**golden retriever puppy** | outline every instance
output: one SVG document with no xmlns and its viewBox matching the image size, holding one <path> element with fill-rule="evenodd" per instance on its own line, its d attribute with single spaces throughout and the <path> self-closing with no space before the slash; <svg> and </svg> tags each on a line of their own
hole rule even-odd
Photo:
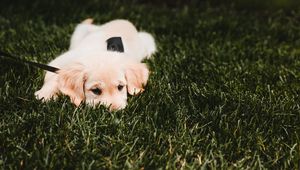
<svg viewBox="0 0 300 170">
<path fill-rule="evenodd" d="M 60 69 L 57 74 L 50 72 L 46 72 L 44 83 L 43 87 L 35 93 L 37 99 L 43 99 L 43 101 L 47 101 L 52 98 L 55 98 L 59 92 L 69 96 L 72 102 L 77 106 L 84 102 L 91 105 L 104 104 L 112 110 L 116 110 L 125 108 L 127 101 L 127 93 L 133 95 L 141 93 L 148 80 L 149 71 L 146 65 L 140 62 L 141 60 L 152 55 L 156 50 L 155 42 L 153 38 L 150 34 L 143 32 L 138 32 L 134 26 L 129 21 L 123 20 L 115 20 L 99 26 L 93 25 L 91 19 L 87 19 L 82 23 L 77 26 L 71 38 L 70 50 L 59 56 L 48 64 Z M 110 51 L 107 50 L 107 40 L 112 37 L 121 37 L 124 48 L 124 52 Z"/>
</svg>

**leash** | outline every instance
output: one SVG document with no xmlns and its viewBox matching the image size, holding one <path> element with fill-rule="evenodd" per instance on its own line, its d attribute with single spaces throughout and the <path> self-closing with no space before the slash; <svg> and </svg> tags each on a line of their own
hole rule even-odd
<svg viewBox="0 0 300 170">
<path fill-rule="evenodd" d="M 30 61 L 28 61 L 24 59 L 20 59 L 20 58 L 13 55 L 7 53 L 0 50 L 0 56 L 4 57 L 3 58 L 5 57 L 10 59 L 24 64 L 24 63 L 30 65 L 30 66 L 34 66 L 42 69 L 48 71 L 52 72 L 57 73 L 58 69 L 59 70 L 58 68 L 43 64 Z"/>
<path fill-rule="evenodd" d="M 25 64 L 23 63 L 30 65 L 30 66 L 34 66 L 42 69 L 46 71 L 51 71 L 49 72 L 57 73 L 60 69 L 48 65 L 35 62 L 29 61 L 13 55 L 7 53 L 0 50 L 0 56 L 8 58 L 14 61 L 21 62 L 19 63 Z M 124 52 L 124 49 L 121 37 L 111 37 L 106 41 L 107 43 L 107 50 L 109 51 Z"/>
</svg>

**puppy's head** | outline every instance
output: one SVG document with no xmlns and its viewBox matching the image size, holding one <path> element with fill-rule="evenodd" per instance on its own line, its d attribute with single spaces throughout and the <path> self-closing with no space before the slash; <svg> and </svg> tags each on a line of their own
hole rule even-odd
<svg viewBox="0 0 300 170">
<path fill-rule="evenodd" d="M 133 63 L 135 62 L 124 64 L 116 62 L 105 65 L 99 66 L 94 65 L 92 66 L 88 66 L 80 64 L 73 64 L 68 67 L 63 69 L 59 71 L 58 82 L 58 87 L 60 91 L 64 94 L 68 95 L 73 103 L 77 106 L 84 101 L 89 104 L 94 106 L 98 104 L 102 104 L 108 107 L 112 110 L 116 110 L 125 108 L 127 101 L 127 92 L 131 95 L 135 95 L 144 91 L 143 87 L 147 82 L 149 73 L 148 69 L 145 64 L 141 63 Z"/>
</svg>

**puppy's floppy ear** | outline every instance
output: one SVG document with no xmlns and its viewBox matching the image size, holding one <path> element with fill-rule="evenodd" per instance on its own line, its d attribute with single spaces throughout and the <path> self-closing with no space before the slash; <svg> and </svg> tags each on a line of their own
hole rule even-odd
<svg viewBox="0 0 300 170">
<path fill-rule="evenodd" d="M 84 72 L 84 67 L 80 64 L 74 64 L 70 66 L 59 71 L 58 74 L 58 87 L 60 91 L 64 94 L 69 96 L 72 102 L 73 103 L 77 106 L 79 106 L 82 101 L 85 97 L 84 92 L 84 84 L 87 78 L 85 73 Z"/>
<path fill-rule="evenodd" d="M 147 83 L 148 78 L 149 74 L 149 71 L 146 65 L 147 64 L 140 63 L 136 63 L 132 64 L 128 64 L 125 70 L 125 75 L 127 82 L 127 89 L 129 94 L 131 95 L 135 95 L 144 91 L 143 86 L 145 86 Z"/>
</svg>

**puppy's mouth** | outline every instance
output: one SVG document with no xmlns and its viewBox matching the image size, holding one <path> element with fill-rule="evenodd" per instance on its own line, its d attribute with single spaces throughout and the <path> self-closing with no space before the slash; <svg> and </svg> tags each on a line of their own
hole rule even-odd
<svg viewBox="0 0 300 170">
<path fill-rule="evenodd" d="M 110 103 L 104 102 L 95 102 L 95 100 L 87 100 L 89 101 L 84 102 L 88 105 L 94 108 L 103 106 L 106 108 L 107 108 L 111 111 L 117 111 L 125 108 L 126 106 L 126 104 L 121 105 L 117 104 Z"/>
</svg>

